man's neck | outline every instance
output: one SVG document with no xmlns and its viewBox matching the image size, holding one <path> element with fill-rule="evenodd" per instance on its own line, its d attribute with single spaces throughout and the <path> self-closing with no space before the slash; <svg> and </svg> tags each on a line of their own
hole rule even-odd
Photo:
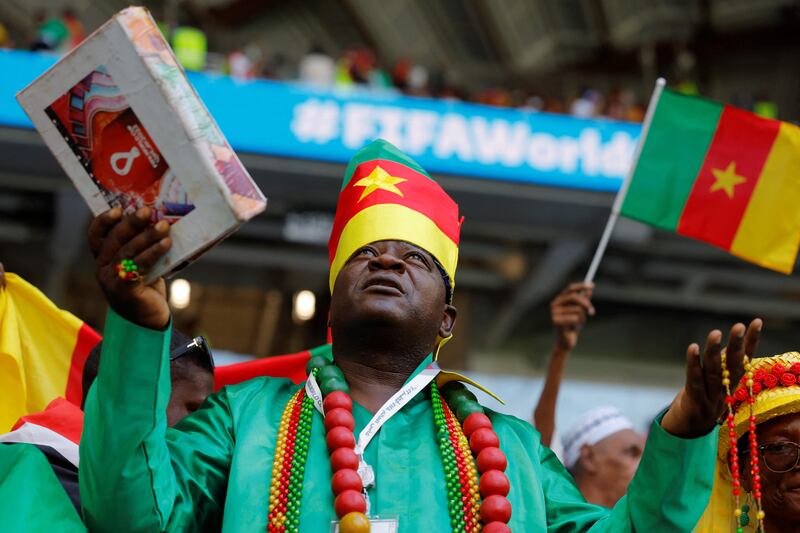
<svg viewBox="0 0 800 533">
<path fill-rule="evenodd" d="M 587 502 L 593 504 L 608 508 L 613 507 L 616 503 L 616 501 L 610 501 L 614 499 L 607 490 L 588 480 L 579 478 L 576 482 L 580 491 Z"/>
<path fill-rule="evenodd" d="M 349 385 L 352 399 L 372 413 L 376 413 L 392 395 L 400 389 L 419 365 L 428 353 L 423 350 L 415 350 L 410 353 L 381 353 L 373 350 L 367 353 L 343 349 L 338 349 L 338 345 L 334 342 L 334 356 L 336 364 L 342 371 Z"/>
</svg>

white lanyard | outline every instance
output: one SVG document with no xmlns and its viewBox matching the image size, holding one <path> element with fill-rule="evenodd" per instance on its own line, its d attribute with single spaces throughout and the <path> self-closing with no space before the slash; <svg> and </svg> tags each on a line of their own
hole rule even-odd
<svg viewBox="0 0 800 533">
<path fill-rule="evenodd" d="M 369 443 L 384 424 L 432 381 L 441 371 L 437 363 L 433 362 L 394 394 L 377 412 L 360 433 L 354 450 L 359 458 L 358 472 L 361 477 L 366 496 L 366 489 L 374 486 L 375 482 L 374 472 L 370 465 L 363 458 L 364 452 Z M 312 399 L 317 410 L 324 416 L 324 412 L 321 391 L 313 375 L 309 375 L 305 387 L 306 393 Z"/>
</svg>

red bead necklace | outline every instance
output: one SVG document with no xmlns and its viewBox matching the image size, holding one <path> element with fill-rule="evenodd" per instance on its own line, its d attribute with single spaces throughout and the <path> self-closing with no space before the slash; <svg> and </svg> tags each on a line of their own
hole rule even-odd
<svg viewBox="0 0 800 533">
<path fill-rule="evenodd" d="M 507 524 L 511 516 L 511 505 L 507 498 L 511 486 L 506 475 L 507 460 L 499 445 L 499 439 L 493 428 L 491 420 L 484 412 L 474 395 L 459 383 L 450 383 L 441 390 L 432 382 L 430 389 L 436 435 L 444 468 L 451 527 L 454 532 L 470 532 L 502 533 L 511 531 Z M 324 423 L 332 473 L 331 484 L 334 496 L 334 509 L 340 520 L 340 533 L 366 533 L 370 531 L 366 495 L 358 469 L 359 459 L 355 451 L 354 421 L 349 388 L 340 370 L 324 357 L 314 357 L 306 368 L 317 378 L 323 397 Z M 302 492 L 302 473 L 299 477 L 299 486 L 277 482 L 274 470 L 269 497 L 277 503 L 290 500 L 298 506 Z M 275 465 L 291 465 L 281 479 L 298 480 L 297 471 L 304 472 L 305 458 L 291 457 L 292 449 L 280 445 L 276 449 Z M 282 521 L 271 513 L 268 530 L 282 533 L 299 530 L 299 521 Z M 292 421 L 291 410 L 297 411 L 298 400 L 303 400 L 302 389 L 286 405 L 283 420 Z M 299 507 L 291 509 L 299 519 Z"/>
</svg>

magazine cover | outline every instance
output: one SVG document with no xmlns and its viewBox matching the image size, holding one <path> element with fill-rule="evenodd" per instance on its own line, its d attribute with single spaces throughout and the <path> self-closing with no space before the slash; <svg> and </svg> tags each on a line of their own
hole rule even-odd
<svg viewBox="0 0 800 533">
<path fill-rule="evenodd" d="M 144 8 L 128 8 L 118 14 L 19 94 L 17 98 L 51 150 L 96 215 L 115 206 L 130 214 L 142 206 L 152 207 L 153 221 L 166 220 L 172 224 L 173 247 L 148 277 L 148 281 L 170 272 L 208 249 L 243 223 L 265 209 L 266 199 L 245 169 L 190 84 L 153 19 Z"/>
</svg>

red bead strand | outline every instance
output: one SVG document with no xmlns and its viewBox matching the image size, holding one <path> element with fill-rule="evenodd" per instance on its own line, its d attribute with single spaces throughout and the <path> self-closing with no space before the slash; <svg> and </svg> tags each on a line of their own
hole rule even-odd
<svg viewBox="0 0 800 533">
<path fill-rule="evenodd" d="M 358 458 L 354 451 L 355 439 L 353 432 L 355 423 L 352 413 L 352 401 L 347 393 L 340 391 L 332 391 L 323 398 L 323 407 L 325 411 L 324 424 L 326 431 L 326 442 L 330 455 L 331 468 L 334 473 L 331 481 L 331 485 L 335 500 L 334 507 L 337 515 L 340 519 L 351 512 L 366 513 L 366 498 L 362 492 L 363 488 L 362 480 L 357 471 L 358 465 Z"/>
<path fill-rule="evenodd" d="M 755 532 L 763 532 L 763 521 L 765 514 L 762 507 L 761 498 L 762 494 L 759 461 L 757 434 L 757 421 L 754 410 L 755 397 L 760 388 L 756 389 L 756 382 L 752 364 L 746 355 L 743 361 L 745 372 L 736 391 L 732 395 L 731 388 L 730 373 L 726 365 L 726 355 L 724 351 L 721 356 L 722 382 L 725 389 L 727 409 L 726 423 L 730 448 L 729 453 L 729 463 L 732 479 L 732 492 L 735 502 L 734 519 L 738 532 L 751 520 L 746 516 L 750 507 L 741 504 L 742 486 L 738 452 L 738 442 L 735 424 L 735 411 L 736 407 L 746 401 L 748 405 L 748 437 L 750 470 L 755 503 L 756 519 Z"/>
<path fill-rule="evenodd" d="M 504 472 L 507 466 L 507 460 L 505 455 L 499 447 L 499 439 L 494 431 L 490 420 L 484 413 L 473 413 L 464 420 L 465 433 L 470 432 L 470 444 L 473 452 L 476 456 L 477 467 L 481 475 L 479 482 L 479 492 L 484 499 L 481 505 L 481 519 L 485 525 L 483 531 L 511 531 L 506 524 L 510 519 L 512 510 L 510 502 L 507 498 L 510 488 L 510 482 Z"/>
</svg>

